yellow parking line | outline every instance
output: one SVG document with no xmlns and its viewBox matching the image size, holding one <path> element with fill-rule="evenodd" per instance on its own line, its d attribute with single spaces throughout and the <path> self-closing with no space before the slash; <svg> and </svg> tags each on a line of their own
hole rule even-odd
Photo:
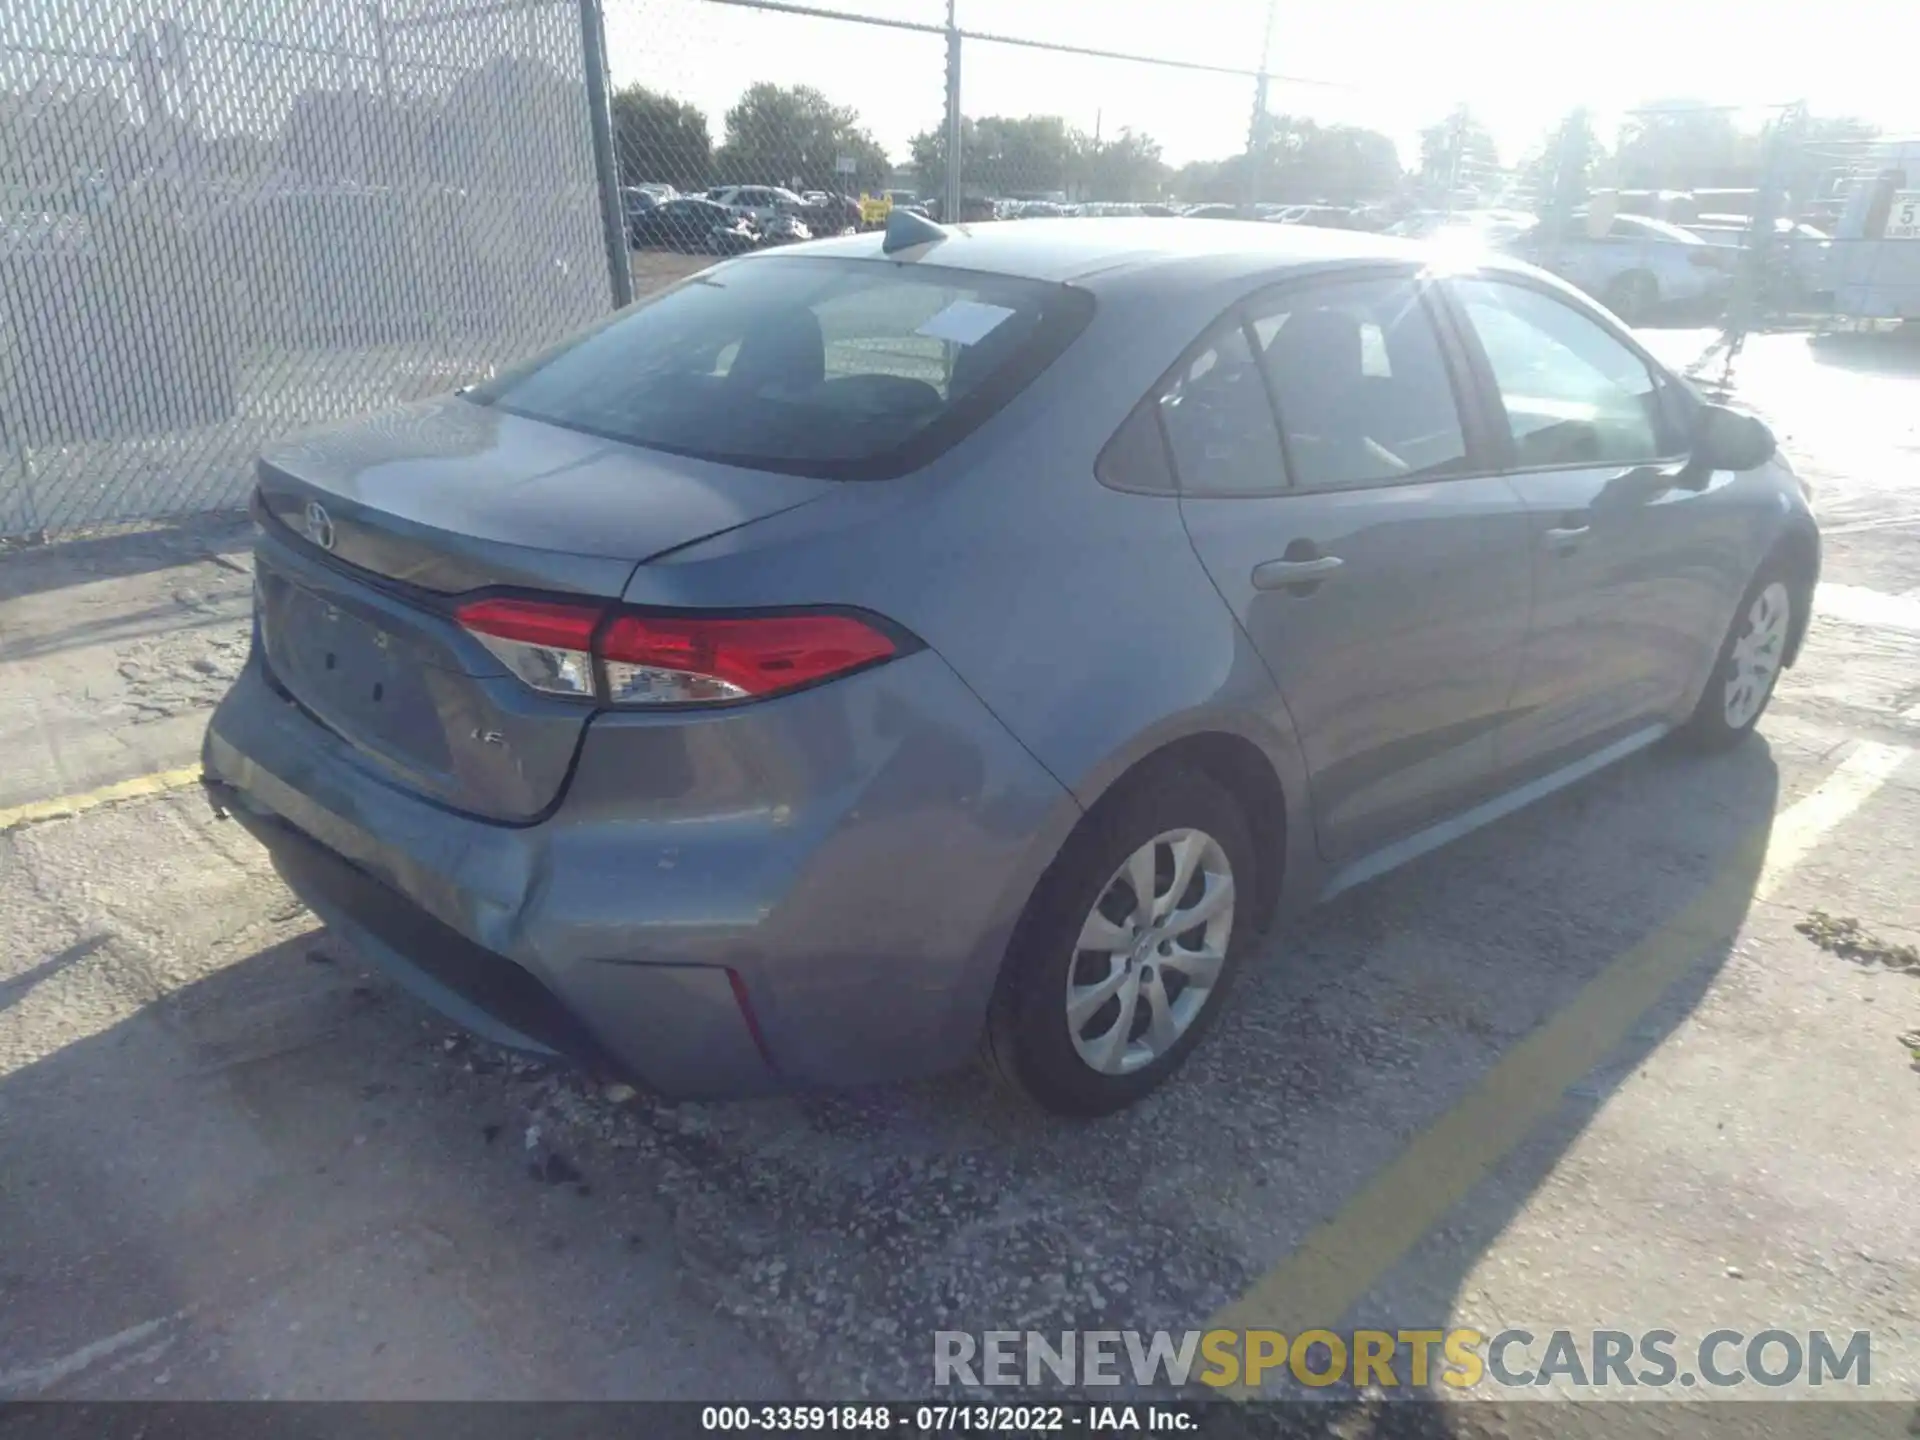
<svg viewBox="0 0 1920 1440">
<path fill-rule="evenodd" d="M 196 783 L 201 775 L 201 767 L 197 764 L 140 776 L 82 793 L 0 809 L 0 834 L 21 826 L 52 819 L 75 816 L 109 804 L 161 794 Z"/>
<path fill-rule="evenodd" d="M 1777 817 L 1770 830 L 1755 830 L 1732 863 L 1684 910 L 1607 965 L 1567 1005 L 1507 1053 L 1453 1109 L 1442 1115 L 1271 1271 L 1207 1322 L 1207 1329 L 1271 1328 L 1291 1334 L 1311 1326 L 1331 1326 L 1541 1122 L 1561 1106 L 1564 1090 L 1599 1064 L 1708 947 L 1734 934 L 1752 901 L 1766 898 L 1797 863 L 1884 784 L 1910 753 L 1906 748 L 1862 742 L 1820 786 Z"/>
</svg>

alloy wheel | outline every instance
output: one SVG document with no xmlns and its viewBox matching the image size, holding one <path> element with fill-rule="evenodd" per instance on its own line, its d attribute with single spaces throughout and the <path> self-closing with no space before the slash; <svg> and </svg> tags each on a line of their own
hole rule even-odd
<svg viewBox="0 0 1920 1440">
<path fill-rule="evenodd" d="M 1761 589 L 1749 608 L 1742 631 L 1733 645 L 1723 695 L 1723 716 L 1729 729 L 1740 730 L 1754 722 L 1768 698 L 1782 663 L 1791 615 L 1791 602 L 1785 585 L 1776 579 Z"/>
<path fill-rule="evenodd" d="M 1175 829 L 1160 834 L 1134 850 L 1109 879 L 1083 923 L 1068 972 L 1065 999 L 1067 1024 L 1076 1053 L 1093 1070 L 1108 1075 L 1131 1074 L 1166 1054 L 1190 1028 L 1210 1000 L 1226 960 L 1236 910 L 1234 876 L 1226 851 L 1214 837 L 1198 829 Z"/>
</svg>

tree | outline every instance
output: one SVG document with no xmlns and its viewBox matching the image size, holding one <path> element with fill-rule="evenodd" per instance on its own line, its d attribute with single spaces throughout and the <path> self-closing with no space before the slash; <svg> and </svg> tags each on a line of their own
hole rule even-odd
<svg viewBox="0 0 1920 1440">
<path fill-rule="evenodd" d="M 1535 206 L 1543 213 L 1567 214 L 1586 201 L 1609 157 L 1585 109 L 1576 109 L 1564 117 L 1520 164 L 1520 177 Z"/>
<path fill-rule="evenodd" d="M 1283 165 L 1275 177 L 1277 199 L 1321 199 L 1348 203 L 1385 196 L 1397 187 L 1402 176 L 1397 149 L 1387 135 L 1363 127 L 1341 124 L 1316 127 L 1304 120 L 1301 144 L 1289 154 L 1290 164 Z"/>
<path fill-rule="evenodd" d="M 1163 162 L 1157 140 L 1124 127 L 1113 140 L 1093 140 L 1082 137 L 1072 166 L 1076 188 L 1086 199 L 1118 201 L 1156 200 L 1163 194 L 1169 169 Z"/>
<path fill-rule="evenodd" d="M 1443 120 L 1421 131 L 1420 176 L 1424 186 L 1431 191 L 1445 192 L 1450 189 L 1473 186 L 1492 178 L 1499 170 L 1498 150 L 1489 132 L 1467 107 L 1460 106 Z"/>
<path fill-rule="evenodd" d="M 1264 117 L 1256 135 L 1252 192 L 1261 201 L 1355 203 L 1391 193 L 1401 180 L 1398 152 L 1389 136 L 1361 127 L 1339 124 L 1323 126 L 1309 118 L 1278 114 Z M 1173 176 L 1173 191 L 1181 200 L 1239 203 L 1247 199 L 1249 158 L 1245 153 L 1214 161 L 1192 162 Z"/>
<path fill-rule="evenodd" d="M 962 119 L 962 181 L 965 194 L 977 197 L 1040 198 L 1055 195 L 1102 201 L 1153 200 L 1163 194 L 1169 170 L 1162 160 L 1159 143 L 1150 136 L 1125 127 L 1112 139 L 1096 140 L 1068 125 L 1061 116 L 1032 115 L 1023 117 L 992 116 Z M 935 196 L 944 194 L 946 179 L 946 139 L 943 127 L 922 132 L 910 140 L 912 160 L 924 191 Z"/>
<path fill-rule="evenodd" d="M 909 141 L 909 162 L 917 177 L 917 182 L 922 193 L 936 196 L 945 194 L 947 138 L 942 127 L 916 133 Z M 964 164 L 971 167 L 973 158 L 979 154 L 978 127 L 973 119 L 963 118 L 961 124 L 961 141 Z"/>
<path fill-rule="evenodd" d="M 622 88 L 611 95 L 612 129 L 621 185 L 630 186 L 661 181 L 682 190 L 699 190 L 707 187 L 714 160 L 707 118 L 696 106 L 636 84 Z"/>
<path fill-rule="evenodd" d="M 963 188 L 969 195 L 1034 197 L 1067 192 L 1074 185 L 1076 160 L 1084 139 L 1059 116 L 1032 115 L 1024 117 L 992 116 L 962 120 L 961 159 Z M 923 190 L 932 195 L 944 195 L 946 180 L 946 139 L 944 126 L 915 135 L 909 145 Z"/>
<path fill-rule="evenodd" d="M 1633 113 L 1620 130 L 1618 153 L 1620 186 L 1627 189 L 1690 189 L 1698 187 L 1735 186 L 1752 182 L 1760 153 L 1757 137 L 1739 131 L 1731 111 L 1688 98 L 1652 101 Z"/>
<path fill-rule="evenodd" d="M 891 167 L 885 151 L 859 123 L 856 110 L 834 104 L 818 89 L 805 85 L 785 87 L 761 81 L 751 86 L 725 116 L 726 139 L 714 156 L 714 169 L 720 183 L 745 183 L 840 191 L 882 188 Z M 838 173 L 836 162 L 840 156 L 851 156 L 855 166 L 852 176 Z"/>
</svg>

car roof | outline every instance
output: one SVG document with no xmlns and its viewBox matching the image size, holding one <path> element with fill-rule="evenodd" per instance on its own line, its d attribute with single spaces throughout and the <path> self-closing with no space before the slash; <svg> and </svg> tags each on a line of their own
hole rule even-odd
<svg viewBox="0 0 1920 1440">
<path fill-rule="evenodd" d="M 1216 279 L 1237 269 L 1252 274 L 1357 261 L 1421 262 L 1429 252 L 1416 242 L 1360 232 L 1226 220 L 1186 223 L 1175 217 L 1076 217 L 950 226 L 940 243 L 885 255 L 882 234 L 873 232 L 826 239 L 782 252 L 914 262 L 1054 282 L 1173 280 L 1184 272 Z"/>
</svg>

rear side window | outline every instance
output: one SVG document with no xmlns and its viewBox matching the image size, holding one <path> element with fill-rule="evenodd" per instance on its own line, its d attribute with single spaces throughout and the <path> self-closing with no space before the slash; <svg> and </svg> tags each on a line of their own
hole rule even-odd
<svg viewBox="0 0 1920 1440">
<path fill-rule="evenodd" d="M 1467 450 L 1449 372 L 1436 330 L 1412 280 L 1384 278 L 1332 283 L 1290 292 L 1257 307 L 1252 322 L 1279 412 L 1288 465 L 1298 488 L 1361 485 L 1462 473 L 1467 467 Z"/>
<path fill-rule="evenodd" d="M 467 393 L 469 399 L 539 420 L 695 458 L 826 478 L 879 478 L 915 468 L 961 439 L 1034 379 L 1083 328 L 1093 308 L 1091 295 L 1065 285 L 885 261 L 778 258 L 754 259 L 693 278 Z"/>
<path fill-rule="evenodd" d="M 1103 449 L 1096 463 L 1096 476 L 1102 483 L 1119 490 L 1139 493 L 1172 494 L 1177 488 L 1157 414 L 1158 399 L 1150 397 L 1137 406 Z"/>
<path fill-rule="evenodd" d="M 1185 362 L 1159 394 L 1158 408 L 1181 487 L 1188 494 L 1239 495 L 1274 492 L 1285 487 L 1284 467 L 1272 409 L 1244 328 L 1236 321 L 1222 327 Z"/>
</svg>

